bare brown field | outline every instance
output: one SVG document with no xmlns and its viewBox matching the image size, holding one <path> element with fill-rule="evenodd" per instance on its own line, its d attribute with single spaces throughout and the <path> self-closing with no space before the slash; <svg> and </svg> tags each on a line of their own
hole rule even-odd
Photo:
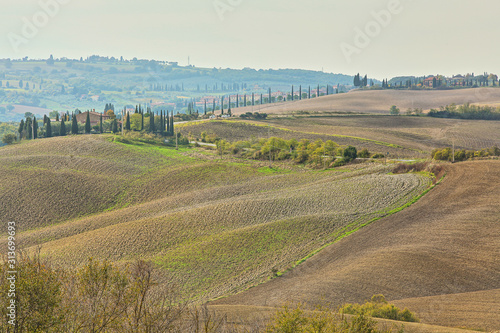
<svg viewBox="0 0 500 333">
<path fill-rule="evenodd" d="M 441 295 L 435 296 L 397 300 L 392 302 L 400 307 L 406 307 L 414 309 L 419 309 L 418 315 L 423 322 L 439 324 L 450 327 L 465 327 L 490 331 L 494 331 L 500 329 L 500 289 L 464 293 Z"/>
<path fill-rule="evenodd" d="M 462 163 L 450 166 L 444 181 L 415 204 L 403 211 L 372 224 L 328 247 L 298 267 L 282 276 L 233 296 L 217 300 L 212 305 L 278 306 L 287 301 L 301 302 L 309 304 L 328 303 L 363 302 L 375 294 L 384 294 L 388 300 L 401 300 L 398 304 L 410 306 L 412 311 L 423 314 L 423 323 L 464 327 L 472 329 L 498 330 L 499 302 L 483 295 L 495 295 L 500 286 L 500 244 L 497 239 L 500 232 L 499 216 L 500 178 L 500 161 L 478 161 Z M 471 319 L 479 304 L 484 311 L 479 320 Z M 436 297 L 431 301 L 427 302 L 424 297 Z M 456 313 L 464 314 L 451 320 Z"/>
<path fill-rule="evenodd" d="M 228 322 L 234 324 L 238 327 L 247 328 L 255 327 L 259 323 L 265 327 L 265 323 L 270 319 L 277 310 L 275 307 L 255 306 L 223 305 L 210 305 L 209 309 L 221 315 L 227 316 Z M 378 329 L 388 329 L 401 328 L 402 324 L 404 327 L 404 331 L 408 333 L 461 333 L 478 332 L 476 331 L 465 329 L 418 323 L 406 322 L 404 323 L 396 321 L 376 318 L 372 318 L 378 323 Z M 314 313 L 314 311 L 305 311 L 308 313 Z"/>
<path fill-rule="evenodd" d="M 495 105 L 500 102 L 500 89 L 494 88 L 472 88 L 470 89 L 442 90 L 419 91 L 407 90 L 383 90 L 365 91 L 355 90 L 348 93 L 325 96 L 308 100 L 271 104 L 266 104 L 259 106 L 253 106 L 233 109 L 233 113 L 237 115 L 247 112 L 258 112 L 272 114 L 290 114 L 297 111 L 320 112 L 343 112 L 389 114 L 390 106 L 395 105 L 400 108 L 402 112 L 409 108 L 421 108 L 425 111 L 454 103 L 457 104 L 474 103 Z"/>
</svg>

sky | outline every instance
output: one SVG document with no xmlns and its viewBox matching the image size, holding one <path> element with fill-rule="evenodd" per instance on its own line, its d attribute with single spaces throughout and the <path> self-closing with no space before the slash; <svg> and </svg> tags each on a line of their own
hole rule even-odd
<svg viewBox="0 0 500 333">
<path fill-rule="evenodd" d="M 496 0 L 300 0 L 73 0 L 0 0 L 0 58 L 20 59 L 26 56 L 32 59 L 47 59 L 51 53 L 56 58 L 79 58 L 94 55 L 175 61 L 182 65 L 192 64 L 199 67 L 272 69 L 286 68 L 305 69 L 354 75 L 358 72 L 379 79 L 407 75 L 458 74 L 492 72 L 500 75 L 498 35 L 500 31 L 500 1 Z"/>
</svg>

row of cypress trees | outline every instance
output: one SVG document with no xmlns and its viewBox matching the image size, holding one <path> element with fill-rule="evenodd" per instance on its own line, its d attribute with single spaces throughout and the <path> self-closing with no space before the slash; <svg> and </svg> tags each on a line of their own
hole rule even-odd
<svg viewBox="0 0 500 333">
<path fill-rule="evenodd" d="M 163 136 L 174 136 L 174 111 L 164 111 L 156 112 L 156 116 L 149 106 L 145 111 L 140 105 L 135 107 L 135 114 L 141 114 L 141 123 L 140 132 L 145 130 L 144 120 L 145 116 L 149 117 L 149 127 L 147 131 L 150 133 L 155 133 L 159 134 Z M 126 115 L 124 129 L 127 130 L 131 130 L 130 112 L 126 112 Z"/>
<path fill-rule="evenodd" d="M 57 113 L 55 121 L 60 123 L 58 136 L 64 136 L 68 134 L 79 134 L 79 129 L 76 115 L 67 113 L 66 113 L 61 116 L 61 119 Z M 38 122 L 35 115 L 33 118 L 29 117 L 25 120 L 21 120 L 18 131 L 21 140 L 24 138 L 29 140 L 38 138 Z M 51 137 L 54 135 L 50 118 L 44 115 L 43 123 L 45 127 L 44 137 Z M 87 135 L 91 132 L 90 112 L 86 111 L 87 115 L 84 130 Z M 117 119 L 114 119 L 111 128 L 113 133 L 118 133 L 118 124 Z M 103 131 L 103 117 L 101 113 L 100 118 L 99 131 L 102 135 Z M 71 128 L 67 130 L 65 122 L 71 121 Z"/>
</svg>

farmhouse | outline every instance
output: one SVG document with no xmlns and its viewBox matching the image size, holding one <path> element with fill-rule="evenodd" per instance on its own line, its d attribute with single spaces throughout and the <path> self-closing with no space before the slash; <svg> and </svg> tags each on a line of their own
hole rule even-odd
<svg viewBox="0 0 500 333">
<path fill-rule="evenodd" d="M 98 113 L 94 111 L 87 111 L 76 115 L 77 122 L 85 124 L 87 117 L 87 113 L 89 113 L 90 122 L 92 126 L 97 125 L 98 125 L 100 121 L 101 113 Z M 103 122 L 111 118 L 110 116 L 103 114 L 102 117 Z"/>
</svg>

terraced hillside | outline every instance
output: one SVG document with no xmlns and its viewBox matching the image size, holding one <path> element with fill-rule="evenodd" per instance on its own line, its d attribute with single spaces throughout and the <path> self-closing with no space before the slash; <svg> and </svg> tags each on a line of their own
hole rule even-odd
<svg viewBox="0 0 500 333">
<path fill-rule="evenodd" d="M 360 230 L 327 248 L 289 273 L 240 294 L 213 302 L 218 306 L 247 306 L 250 313 L 255 306 L 275 306 L 287 301 L 305 302 L 311 305 L 326 302 L 339 305 L 344 302 L 361 302 L 380 292 L 400 307 L 407 306 L 419 316 L 423 323 L 490 331 L 497 331 L 500 327 L 500 304 L 499 300 L 500 278 L 499 208 L 500 188 L 500 160 L 459 163 L 449 167 L 445 180 L 415 204 L 403 211 L 385 218 Z"/>
<path fill-rule="evenodd" d="M 87 135 L 31 141 L 0 149 L 0 206 L 2 222 L 17 221 L 18 241 L 24 249 L 32 249 L 41 244 L 43 253 L 51 256 L 59 263 L 72 266 L 85 262 L 88 257 L 107 259 L 119 264 L 125 264 L 137 258 L 152 260 L 161 267 L 164 282 L 174 282 L 184 297 L 200 300 L 231 294 L 268 279 L 277 272 L 285 270 L 315 250 L 340 238 L 362 225 L 387 214 L 415 199 L 430 185 L 429 178 L 421 174 L 389 175 L 390 168 L 378 164 L 360 164 L 340 170 L 314 171 L 293 167 L 286 170 L 263 168 L 259 162 L 229 159 L 214 159 L 212 153 L 188 148 L 177 151 L 171 148 L 137 143 L 127 145 L 112 141 L 114 137 Z"/>
</svg>

